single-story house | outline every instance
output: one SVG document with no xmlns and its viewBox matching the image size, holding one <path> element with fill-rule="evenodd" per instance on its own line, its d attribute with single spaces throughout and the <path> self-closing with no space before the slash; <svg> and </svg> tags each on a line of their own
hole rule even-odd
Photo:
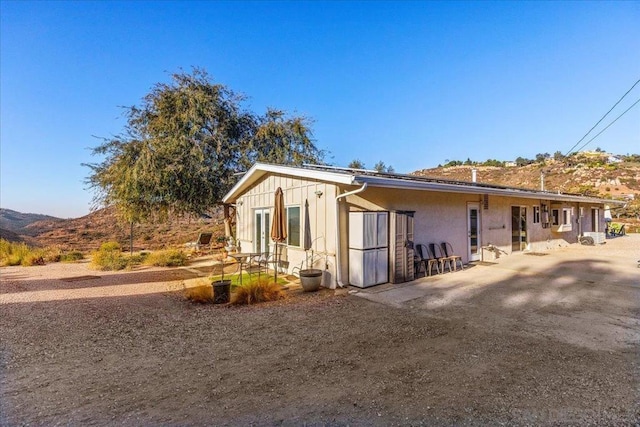
<svg viewBox="0 0 640 427">
<path fill-rule="evenodd" d="M 487 260 L 521 251 L 541 251 L 577 242 L 580 236 L 591 235 L 597 241 L 604 239 L 606 205 L 623 203 L 604 199 L 471 182 L 455 181 L 365 170 L 313 165 L 297 167 L 258 163 L 247 171 L 222 200 L 226 203 L 235 205 L 237 243 L 241 252 L 273 252 L 270 230 L 275 190 L 280 187 L 284 194 L 288 237 L 277 249 L 281 254 L 281 269 L 293 274 L 302 267 L 305 259 L 310 259 L 314 267 L 324 271 L 323 286 L 331 288 L 350 284 L 363 287 L 382 283 L 407 281 L 414 279 L 413 258 L 414 244 L 449 242 L 465 263 Z M 313 257 L 303 249 L 304 232 L 311 234 Z"/>
</svg>

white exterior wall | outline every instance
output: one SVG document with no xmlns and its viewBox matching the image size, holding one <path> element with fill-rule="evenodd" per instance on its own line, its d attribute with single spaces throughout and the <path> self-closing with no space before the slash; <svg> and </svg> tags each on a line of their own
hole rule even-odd
<svg viewBox="0 0 640 427">
<path fill-rule="evenodd" d="M 326 271 L 323 281 L 323 286 L 335 288 L 335 205 L 336 189 L 335 185 L 323 182 L 303 179 L 280 175 L 269 175 L 259 181 L 240 197 L 236 200 L 236 237 L 240 242 L 240 252 L 256 252 L 254 237 L 256 209 L 269 209 L 271 221 L 273 217 L 273 208 L 275 191 L 279 187 L 283 189 L 285 207 L 294 206 L 300 206 L 301 224 L 301 236 L 300 247 L 287 246 L 282 252 L 282 261 L 288 262 L 287 273 L 291 274 L 294 267 L 299 267 L 305 258 L 305 253 L 302 247 L 304 238 L 305 220 L 305 200 L 309 201 L 309 214 L 314 254 L 326 256 L 326 266 L 324 260 L 318 260 L 313 267 Z M 268 236 L 271 254 L 273 252 L 273 243 Z M 323 192 L 321 196 L 315 195 L 317 191 Z"/>
<path fill-rule="evenodd" d="M 591 231 L 591 207 L 600 207 L 600 231 L 604 230 L 603 205 L 568 203 L 559 203 L 561 207 L 573 208 L 572 231 L 554 232 L 552 228 L 543 228 L 542 222 L 533 223 L 533 207 L 545 203 L 550 210 L 558 205 L 547 200 L 489 196 L 488 209 L 484 209 L 482 195 L 478 195 L 378 188 L 369 188 L 364 192 L 348 198 L 350 210 L 406 210 L 415 211 L 414 222 L 415 243 L 440 243 L 444 241 L 451 243 L 456 253 L 462 257 L 465 264 L 469 261 L 468 254 L 467 205 L 475 202 L 479 205 L 481 237 L 480 246 L 494 245 L 501 250 L 502 255 L 512 253 L 512 231 L 511 208 L 516 205 L 526 207 L 527 223 L 527 251 L 541 251 L 577 243 L 579 232 Z M 483 250 L 482 259 L 491 260 L 497 256 L 495 252 Z M 342 222 L 343 234 L 348 230 L 347 217 Z M 580 205 L 584 207 L 584 217 L 578 218 Z M 342 259 L 343 265 L 348 262 L 343 253 Z M 578 219 L 583 227 L 579 230 Z M 343 242 L 343 247 L 348 244 Z"/>
</svg>

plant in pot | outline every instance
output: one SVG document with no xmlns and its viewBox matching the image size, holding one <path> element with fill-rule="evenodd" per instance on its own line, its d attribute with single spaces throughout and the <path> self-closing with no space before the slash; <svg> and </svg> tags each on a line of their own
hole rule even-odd
<svg viewBox="0 0 640 427">
<path fill-rule="evenodd" d="M 322 276 L 323 272 L 319 269 L 309 268 L 307 252 L 305 250 L 305 262 L 306 264 L 305 269 L 301 269 L 299 274 L 302 287 L 305 292 L 310 292 L 317 291 L 320 287 L 322 280 Z M 313 268 L 313 250 L 312 252 L 312 266 Z"/>
<path fill-rule="evenodd" d="M 221 267 L 221 276 L 220 280 L 212 281 L 213 293 L 213 304 L 222 304 L 230 302 L 230 296 L 231 280 L 225 280 L 224 275 L 224 260 L 226 259 L 227 255 L 226 251 L 222 250 L 220 254 L 216 256 L 217 261 L 218 260 Z"/>
<path fill-rule="evenodd" d="M 225 249 L 227 252 L 231 252 L 236 250 L 236 241 L 233 236 L 229 236 L 226 241 L 226 244 Z"/>
</svg>

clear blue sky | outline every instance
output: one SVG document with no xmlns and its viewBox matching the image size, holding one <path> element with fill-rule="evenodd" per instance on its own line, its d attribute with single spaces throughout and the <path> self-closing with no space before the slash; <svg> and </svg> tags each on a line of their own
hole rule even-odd
<svg viewBox="0 0 640 427">
<path fill-rule="evenodd" d="M 55 2 L 1 1 L 0 36 L 1 161 L 0 207 L 72 218 L 89 213 L 91 194 L 83 182 L 88 172 L 80 163 L 96 161 L 87 149 L 99 143 L 92 135 L 108 137 L 123 130 L 120 106 L 136 105 L 156 82 L 168 81 L 168 73 L 197 66 L 204 68 L 218 81 L 250 97 L 250 109 L 261 114 L 268 105 L 312 117 L 317 145 L 331 152 L 330 163 L 343 166 L 358 157 L 370 168 L 380 159 L 403 174 L 453 160 L 511 159 L 569 150 L 640 77 L 640 2 L 325 2 Z M 640 152 L 640 104 L 587 147 L 623 154 Z M 604 122 L 604 126 L 640 97 L 640 84 Z"/>
</svg>

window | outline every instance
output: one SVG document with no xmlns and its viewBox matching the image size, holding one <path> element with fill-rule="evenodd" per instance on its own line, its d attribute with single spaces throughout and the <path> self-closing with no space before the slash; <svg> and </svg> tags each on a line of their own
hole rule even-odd
<svg viewBox="0 0 640 427">
<path fill-rule="evenodd" d="M 552 227 L 552 231 L 557 232 L 564 232 L 572 230 L 572 218 L 574 214 L 573 208 L 569 207 L 565 207 L 561 208 L 555 208 L 551 210 Z"/>
<path fill-rule="evenodd" d="M 300 206 L 292 206 L 286 208 L 287 224 L 287 245 L 292 246 L 300 246 L 301 238 L 301 229 L 300 210 Z"/>
<path fill-rule="evenodd" d="M 540 206 L 533 206 L 533 223 L 540 223 Z"/>
</svg>

